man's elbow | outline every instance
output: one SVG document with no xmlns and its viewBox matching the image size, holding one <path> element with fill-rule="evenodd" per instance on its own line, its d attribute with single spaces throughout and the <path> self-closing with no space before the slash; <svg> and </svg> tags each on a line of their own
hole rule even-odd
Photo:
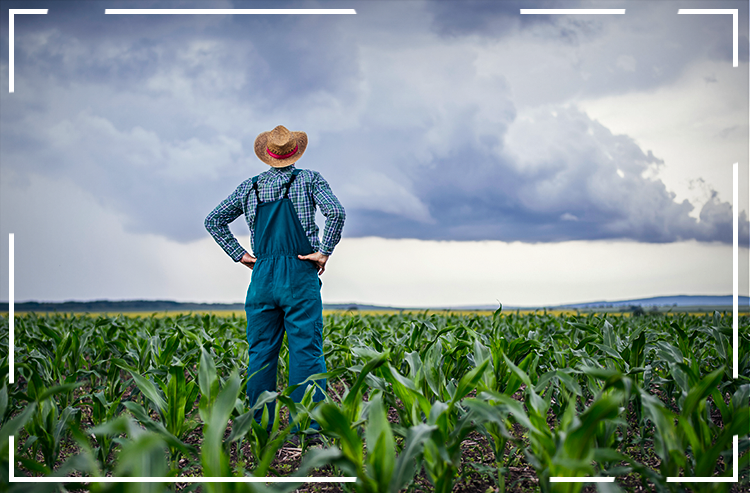
<svg viewBox="0 0 750 493">
<path fill-rule="evenodd" d="M 342 223 L 345 221 L 346 217 L 346 213 L 343 207 L 338 207 L 340 208 L 335 209 L 333 216 L 334 220 Z"/>
<path fill-rule="evenodd" d="M 212 233 L 212 232 L 215 227 L 215 225 L 211 214 L 210 214 L 205 218 L 204 222 L 204 226 L 206 230 L 210 233 Z"/>
</svg>

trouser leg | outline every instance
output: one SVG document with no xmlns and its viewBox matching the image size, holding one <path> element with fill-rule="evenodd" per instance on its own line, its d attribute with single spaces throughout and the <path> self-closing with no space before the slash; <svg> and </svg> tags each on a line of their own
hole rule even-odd
<svg viewBox="0 0 750 493">
<path fill-rule="evenodd" d="M 246 303 L 245 307 L 247 318 L 247 336 L 249 351 L 247 394 L 249 406 L 253 407 L 262 391 L 276 392 L 278 357 L 284 334 L 283 313 L 281 309 L 268 305 L 254 305 Z M 270 415 L 269 428 L 273 419 L 274 403 L 268 405 Z M 255 411 L 255 420 L 260 422 L 263 409 Z"/>
<path fill-rule="evenodd" d="M 305 300 L 297 300 L 285 308 L 285 327 L 289 349 L 289 386 L 304 382 L 310 375 L 327 372 L 322 345 L 322 333 L 323 325 L 321 301 L 319 297 L 317 299 Z M 294 402 L 300 402 L 308 385 L 304 384 L 292 392 L 290 396 Z M 320 401 L 324 399 L 324 392 L 318 387 L 313 396 L 313 401 Z M 315 380 L 322 388 L 326 390 L 326 379 Z M 312 426 L 317 429 L 317 422 Z"/>
</svg>

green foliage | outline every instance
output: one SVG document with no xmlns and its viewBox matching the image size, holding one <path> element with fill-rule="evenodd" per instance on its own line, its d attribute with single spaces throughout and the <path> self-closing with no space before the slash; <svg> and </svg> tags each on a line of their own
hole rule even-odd
<svg viewBox="0 0 750 493">
<path fill-rule="evenodd" d="M 324 330 L 324 352 L 329 372 L 309 377 L 302 402 L 292 402 L 286 363 L 279 364 L 279 389 L 265 393 L 249 409 L 245 400 L 247 353 L 244 318 L 197 315 L 133 318 L 27 314 L 16 318 L 15 384 L 0 386 L 0 491 L 7 491 L 9 435 L 16 437 L 14 474 L 61 475 L 76 471 L 90 475 L 180 475 L 229 476 L 282 474 L 272 464 L 290 434 L 299 433 L 304 459 L 296 475 L 308 474 L 320 467 L 334 467 L 334 474 L 356 476 L 355 490 L 369 492 L 397 492 L 411 487 L 416 474 L 423 474 L 437 491 L 451 491 L 464 461 L 461 446 L 472 431 L 486 435 L 495 455 L 494 467 L 474 466 L 491 475 L 502 492 L 510 465 L 523 459 L 535 469 L 542 491 L 579 492 L 583 483 L 552 483 L 552 476 L 636 475 L 660 492 L 683 493 L 686 483 L 666 482 L 669 476 L 732 476 L 732 437 L 739 436 L 739 468 L 745 472 L 750 465 L 750 320 L 740 317 L 738 379 L 732 379 L 731 316 L 716 313 L 708 316 L 614 317 L 503 313 L 499 310 L 491 316 L 449 314 L 327 315 Z M 93 492 L 168 490 L 170 485 L 93 485 Z M 269 487 L 239 483 L 204 484 L 202 491 L 266 491 Z M 324 402 L 313 402 L 314 380 L 329 379 L 329 394 Z M 313 418 L 320 426 L 325 448 L 307 447 Z M 726 492 L 726 483 L 689 483 L 692 491 Z M 0 377 L 8 377 L 8 345 L 0 343 Z M 0 340 L 7 341 L 8 319 L 0 319 Z M 270 489 L 287 492 L 299 485 L 285 483 Z M 645 459 L 659 457 L 656 470 Z M 254 420 L 255 411 L 263 409 L 261 423 Z M 200 446 L 187 445 L 198 434 Z M 66 461 L 62 450 L 75 451 Z M 281 358 L 289 353 L 284 342 Z"/>
</svg>

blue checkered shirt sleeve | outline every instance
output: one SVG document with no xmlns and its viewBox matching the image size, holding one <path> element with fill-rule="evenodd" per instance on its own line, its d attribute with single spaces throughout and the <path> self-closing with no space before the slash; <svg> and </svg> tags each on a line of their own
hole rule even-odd
<svg viewBox="0 0 750 493">
<path fill-rule="evenodd" d="M 219 245 L 235 262 L 239 262 L 246 251 L 240 244 L 231 232 L 227 225 L 246 212 L 247 197 L 252 185 L 252 180 L 246 180 L 228 197 L 221 202 L 206 218 L 204 222 L 205 227 Z"/>
<path fill-rule="evenodd" d="M 328 183 L 319 173 L 315 172 L 315 177 L 313 181 L 313 196 L 316 205 L 320 208 L 321 212 L 326 218 L 324 229 L 319 251 L 323 254 L 330 256 L 336 246 L 340 241 L 345 219 L 345 210 L 333 193 Z"/>
</svg>

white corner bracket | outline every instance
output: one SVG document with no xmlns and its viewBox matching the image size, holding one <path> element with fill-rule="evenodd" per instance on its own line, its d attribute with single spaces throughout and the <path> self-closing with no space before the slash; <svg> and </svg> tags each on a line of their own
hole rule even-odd
<svg viewBox="0 0 750 493">
<path fill-rule="evenodd" d="M 667 483 L 737 483 L 739 480 L 739 462 L 738 435 L 733 435 L 733 447 L 732 470 L 733 476 L 715 477 L 667 477 Z"/>
<path fill-rule="evenodd" d="M 49 9 L 9 9 L 9 93 L 14 93 L 14 14 L 47 14 Z"/>
<path fill-rule="evenodd" d="M 738 67 L 738 9 L 678 9 L 678 14 L 731 14 L 733 17 L 733 67 Z"/>
</svg>

